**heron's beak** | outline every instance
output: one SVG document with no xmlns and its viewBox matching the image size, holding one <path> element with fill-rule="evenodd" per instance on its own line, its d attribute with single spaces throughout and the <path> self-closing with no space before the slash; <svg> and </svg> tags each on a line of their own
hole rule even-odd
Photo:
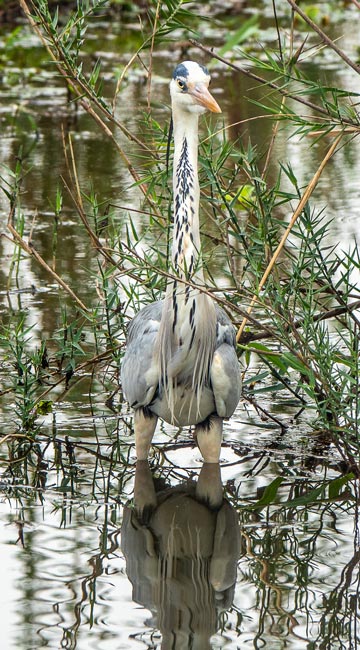
<svg viewBox="0 0 360 650">
<path fill-rule="evenodd" d="M 209 91 L 205 84 L 196 83 L 193 87 L 188 89 L 188 93 L 194 98 L 197 103 L 214 113 L 222 113 L 221 109 L 216 101 Z"/>
</svg>

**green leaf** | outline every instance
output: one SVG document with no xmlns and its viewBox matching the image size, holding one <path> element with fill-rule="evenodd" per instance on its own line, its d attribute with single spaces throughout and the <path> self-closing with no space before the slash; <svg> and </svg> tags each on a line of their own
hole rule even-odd
<svg viewBox="0 0 360 650">
<path fill-rule="evenodd" d="M 310 491 L 300 497 L 294 499 L 290 501 L 285 504 L 287 508 L 291 508 L 299 506 L 309 505 L 309 504 L 317 502 L 320 495 L 324 496 L 325 490 L 325 486 L 321 484 L 321 486 Z"/>
<path fill-rule="evenodd" d="M 261 498 L 254 504 L 253 508 L 262 508 L 273 503 L 276 496 L 279 488 L 283 481 L 283 477 L 276 477 L 265 489 Z"/>
<path fill-rule="evenodd" d="M 252 343 L 244 347 L 244 349 L 251 352 L 255 352 L 262 357 L 266 357 L 267 361 L 277 368 L 282 374 L 287 373 L 289 365 L 288 361 L 284 354 L 280 354 L 276 352 L 268 347 L 260 343 L 256 342 L 252 342 Z"/>
<path fill-rule="evenodd" d="M 277 392 L 284 389 L 284 384 L 280 382 L 278 382 L 278 383 L 267 386 L 266 386 L 259 388 L 255 388 L 251 391 L 253 395 L 257 395 L 266 393 L 270 393 Z"/>
<path fill-rule="evenodd" d="M 349 473 L 345 475 L 337 478 L 333 480 L 329 483 L 329 489 L 328 491 L 329 499 L 337 499 L 340 495 L 340 491 L 342 487 L 355 478 L 354 473 Z"/>
<path fill-rule="evenodd" d="M 42 400 L 37 403 L 36 407 L 36 411 L 38 415 L 45 415 L 51 413 L 52 409 L 53 402 L 50 400 Z"/>
<path fill-rule="evenodd" d="M 295 370 L 303 374 L 308 374 L 309 369 L 308 368 L 304 362 L 297 356 L 296 355 L 289 352 L 285 352 L 283 355 L 283 358 L 288 365 L 289 366 Z"/>
</svg>

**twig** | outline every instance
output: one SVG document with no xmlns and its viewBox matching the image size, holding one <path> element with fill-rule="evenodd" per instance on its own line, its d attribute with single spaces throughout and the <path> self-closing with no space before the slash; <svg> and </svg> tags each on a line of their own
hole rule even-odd
<svg viewBox="0 0 360 650">
<path fill-rule="evenodd" d="M 152 34 L 151 38 L 150 53 L 149 57 L 150 63 L 148 69 L 147 95 L 147 106 L 149 112 L 152 104 L 150 102 L 151 98 L 151 90 L 152 68 L 153 52 L 157 27 L 158 22 L 160 13 L 161 0 L 158 0 L 157 3 L 154 21 Z"/>
<path fill-rule="evenodd" d="M 111 356 L 115 350 L 120 349 L 124 344 L 122 343 L 112 347 L 111 350 L 107 350 L 96 355 L 86 361 L 81 363 L 76 367 L 74 371 L 74 375 L 84 370 L 89 366 L 91 366 L 105 360 Z M 67 379 L 65 375 L 55 381 L 42 392 L 37 399 L 35 403 L 38 403 L 44 399 L 52 390 L 63 382 Z M 60 401 L 62 396 L 57 396 L 56 401 Z M 78 377 L 76 378 L 80 379 L 83 377 Z"/>
<path fill-rule="evenodd" d="M 264 179 L 266 175 L 273 151 L 274 146 L 275 142 L 280 126 L 280 120 L 277 120 L 273 126 L 272 130 L 271 139 L 268 149 L 265 162 L 261 176 L 262 179 Z M 285 106 L 286 101 L 287 97 L 283 96 L 281 102 L 281 108 L 279 114 L 282 115 L 282 112 Z"/>
<path fill-rule="evenodd" d="M 357 300 L 349 304 L 340 307 L 336 307 L 323 313 L 319 313 L 313 316 L 313 321 L 316 322 L 337 318 L 345 314 L 350 313 L 360 308 L 360 300 Z M 273 335 L 266 329 L 255 332 L 250 331 L 248 332 L 242 333 L 241 345 L 247 345 L 252 343 L 250 342 L 271 338 Z M 293 327 L 297 329 L 301 328 L 305 322 L 302 318 L 293 323 Z"/>
<path fill-rule="evenodd" d="M 89 92 L 89 88 L 64 58 L 61 48 L 58 43 L 52 39 L 53 45 L 57 52 L 57 57 L 54 53 L 46 38 L 43 35 L 39 26 L 34 19 L 30 11 L 26 0 L 19 0 L 22 9 L 32 28 L 38 36 L 50 56 L 55 63 L 60 73 L 65 79 L 67 85 L 75 95 L 79 103 L 84 109 L 101 127 L 104 132 L 111 138 L 124 161 L 130 173 L 139 186 L 145 197 L 147 190 L 145 186 L 139 182 L 139 178 L 122 148 L 113 135 L 111 131 L 105 123 L 88 102 L 84 99 L 84 95 L 88 96 L 91 101 L 95 104 L 98 110 L 104 114 L 109 121 L 114 123 L 130 141 L 134 142 L 142 149 L 147 152 L 151 150 L 124 126 L 98 99 L 94 93 Z M 41 22 L 41 15 L 34 4 L 33 0 L 30 0 L 33 9 Z M 49 40 L 51 39 L 51 35 L 49 35 Z"/>
<path fill-rule="evenodd" d="M 316 23 L 310 19 L 308 15 L 298 6 L 294 0 L 287 0 L 288 3 L 297 14 L 310 26 L 312 30 L 316 32 L 329 47 L 334 50 L 343 61 L 359 74 L 360 72 L 360 66 L 353 62 L 334 42 L 330 37 L 328 37 Z"/>
<path fill-rule="evenodd" d="M 246 393 L 242 397 L 249 403 L 260 413 L 277 424 L 284 432 L 287 428 L 288 430 L 288 425 L 287 425 L 263 407 L 259 405 L 255 398 Z"/>
<path fill-rule="evenodd" d="M 98 124 L 105 134 L 112 141 L 131 175 L 137 184 L 143 194 L 148 200 L 154 209 L 154 204 L 148 195 L 146 185 L 142 183 L 140 177 L 136 171 L 122 148 L 110 129 L 86 100 L 80 98 L 79 103 L 84 109 L 94 120 Z M 154 156 L 154 152 L 148 148 L 146 148 L 147 152 Z M 127 134 L 127 136 L 130 140 L 134 139 Z"/>
<path fill-rule="evenodd" d="M 329 160 L 333 155 L 343 135 L 342 132 L 332 144 L 306 189 L 275 251 L 259 283 L 258 291 L 254 295 L 248 308 L 246 313 L 250 314 L 254 305 L 258 300 L 258 296 L 271 272 L 280 253 L 297 219 L 303 210 L 317 185 L 320 177 L 325 167 Z M 247 322 L 247 317 L 245 317 L 242 322 L 237 334 L 236 340 L 239 342 L 242 334 Z"/>
<path fill-rule="evenodd" d="M 30 442 L 34 442 L 34 440 L 31 436 L 27 434 L 13 433 L 9 433 L 4 436 L 5 437 L 0 437 L 0 444 L 2 444 L 6 442 L 10 439 L 10 440 L 14 438 L 18 439 L 19 438 L 23 438 L 29 440 Z"/>
<path fill-rule="evenodd" d="M 13 241 L 14 241 L 26 252 L 30 255 L 34 257 L 37 261 L 55 280 L 75 301 L 80 307 L 84 312 L 88 312 L 88 309 L 69 286 L 45 261 L 42 257 L 37 251 L 32 244 L 28 243 L 23 239 L 12 225 L 9 217 L 9 219 L 7 226 L 13 237 Z"/>
<path fill-rule="evenodd" d="M 115 261 L 108 255 L 106 249 L 104 249 L 99 239 L 93 230 L 90 225 L 83 207 L 82 197 L 80 188 L 72 142 L 71 135 L 68 136 L 68 142 L 70 153 L 70 162 L 68 159 L 65 137 L 63 132 L 63 144 L 66 163 L 69 174 L 75 187 L 76 196 L 72 191 L 65 179 L 61 176 L 64 185 L 75 205 L 82 222 L 85 227 L 91 241 L 95 248 L 103 254 L 107 261 L 115 265 Z"/>
<path fill-rule="evenodd" d="M 282 95 L 287 97 L 312 109 L 312 110 L 325 116 L 329 119 L 329 114 L 327 110 L 299 96 L 287 91 L 287 90 L 273 82 L 265 79 L 251 71 L 228 60 L 219 55 L 210 48 L 207 47 L 193 39 L 188 39 L 192 44 L 208 54 L 209 56 L 218 60 L 228 67 L 233 69 L 258 82 L 262 85 L 267 86 L 275 90 Z M 354 127 L 354 123 L 349 119 L 342 117 L 342 122 Z"/>
</svg>

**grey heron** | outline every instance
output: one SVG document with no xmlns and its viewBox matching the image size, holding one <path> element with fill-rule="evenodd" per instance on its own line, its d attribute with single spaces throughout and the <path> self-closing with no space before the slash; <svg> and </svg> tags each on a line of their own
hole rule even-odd
<svg viewBox="0 0 360 650">
<path fill-rule="evenodd" d="M 151 303 L 140 310 L 129 325 L 126 350 L 122 364 L 121 376 L 124 395 L 134 410 L 134 426 L 137 460 L 147 460 L 158 417 L 175 426 L 195 426 L 194 434 L 199 448 L 205 462 L 219 462 L 222 437 L 223 419 L 232 416 L 240 398 L 241 385 L 239 365 L 236 354 L 235 331 L 227 315 L 212 299 L 206 291 L 202 261 L 199 220 L 198 143 L 198 117 L 207 110 L 220 114 L 221 109 L 209 91 L 210 75 L 205 67 L 193 61 L 185 61 L 175 68 L 170 84 L 174 138 L 173 182 L 173 210 L 174 214 L 171 273 L 173 278 L 168 281 L 164 300 Z"/>
</svg>

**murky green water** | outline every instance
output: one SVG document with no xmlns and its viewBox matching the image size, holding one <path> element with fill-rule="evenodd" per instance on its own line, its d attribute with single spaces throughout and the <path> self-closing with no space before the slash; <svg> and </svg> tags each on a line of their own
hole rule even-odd
<svg viewBox="0 0 360 650">
<path fill-rule="evenodd" d="M 57 398 L 51 413 L 43 415 L 37 441 L 21 445 L 7 437 L 15 430 L 12 392 L 0 395 L 1 459 L 0 500 L 1 649 L 71 648 L 104 650 L 150 648 L 172 649 L 249 648 L 277 650 L 356 649 L 359 643 L 359 560 L 358 483 L 341 477 L 339 454 L 321 438 L 309 437 L 306 422 L 292 420 L 299 408 L 281 399 L 272 404 L 265 398 L 260 403 L 288 425 L 285 431 L 243 401 L 226 428 L 220 468 L 203 466 L 190 434 L 162 426 L 156 434 L 151 469 L 144 463 L 135 467 L 130 415 L 124 405 L 119 417 L 108 407 L 118 369 L 105 364 L 95 377 L 86 365 L 65 391 L 62 381 L 54 391 Z M 5 66 L 0 90 L 2 134 L 0 145 L 1 162 L 12 169 L 21 145 L 29 171 L 23 181 L 22 203 L 26 219 L 25 231 L 45 259 L 52 259 L 55 193 L 61 176 L 66 176 L 61 130 L 72 135 L 81 184 L 115 206 L 119 227 L 125 227 L 127 215 L 120 206 L 138 208 L 139 200 L 118 155 L 94 124 L 67 102 L 67 94 L 52 65 L 46 65 L 36 39 L 25 30 Z M 60 289 L 34 260 L 24 256 L 18 277 L 11 269 L 14 248 L 4 235 L 0 240 L 0 316 L 27 314 L 33 347 L 50 338 L 60 326 L 60 305 L 67 301 Z M 359 153 L 356 141 L 327 167 L 316 193 L 316 201 L 334 219 L 330 240 L 346 247 L 359 229 Z M 96 304 L 94 252 L 66 193 L 57 239 L 57 270 L 87 304 Z M 262 113 L 248 101 L 259 98 L 259 90 L 252 81 L 218 68 L 213 71 L 213 91 L 222 106 L 227 125 Z M 114 69 L 127 59 L 126 48 L 139 38 L 136 30 L 105 21 L 93 27 L 93 57 L 102 56 L 108 85 L 112 88 Z M 305 185 L 323 157 L 323 144 L 310 145 L 308 139 L 290 138 L 286 128 L 274 154 L 273 175 L 280 160 L 289 161 Z M 173 44 L 170 57 L 166 49 L 155 51 L 153 87 L 158 120 L 168 120 L 168 78 L 179 51 Z M 140 76 L 130 76 L 118 109 L 124 124 L 141 133 L 140 115 L 146 104 L 146 86 Z M 326 53 L 308 66 L 308 76 L 326 73 L 332 83 L 356 88 L 356 75 L 348 70 L 343 78 Z M 248 137 L 261 149 L 269 139 L 272 122 L 260 120 L 229 128 L 229 135 Z M 333 28 L 346 35 L 347 51 L 353 55 L 358 43 L 359 23 L 352 13 Z M 1 232 L 5 234 L 8 211 L 6 196 L 0 195 Z M 262 8 L 267 40 L 273 36 L 269 5 Z M 10 366 L 1 358 L 0 379 L 5 387 Z M 215 34 L 221 40 L 225 23 L 218 22 Z M 332 478 L 331 493 L 321 487 Z M 8 36 L 8 27 L 2 28 L 2 44 Z M 215 507 L 203 505 L 208 498 Z"/>
</svg>

